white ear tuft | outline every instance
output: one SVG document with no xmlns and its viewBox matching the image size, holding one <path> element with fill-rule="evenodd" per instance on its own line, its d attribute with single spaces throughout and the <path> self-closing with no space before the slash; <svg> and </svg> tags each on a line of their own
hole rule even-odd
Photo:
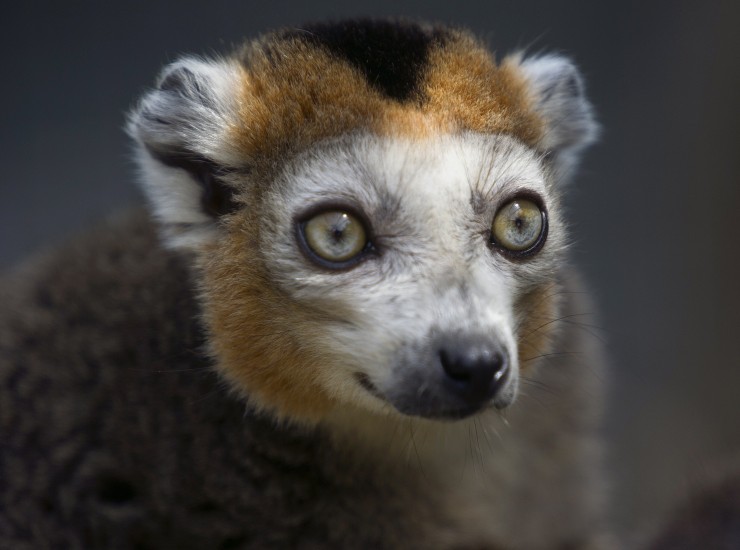
<svg viewBox="0 0 740 550">
<path fill-rule="evenodd" d="M 166 243 L 172 247 L 191 248 L 215 235 L 218 216 L 233 209 L 232 190 L 223 180 L 237 157 L 230 147 L 227 131 L 237 116 L 237 98 L 242 73 L 237 63 L 225 61 L 209 61 L 193 58 L 184 58 L 168 66 L 161 74 L 156 89 L 145 95 L 129 117 L 127 129 L 137 144 L 137 159 L 142 175 L 144 189 L 157 219 L 162 223 Z"/>
<path fill-rule="evenodd" d="M 533 96 L 535 109 L 545 122 L 545 132 L 539 144 L 539 148 L 551 154 L 558 168 L 567 175 L 574 168 L 582 149 L 595 141 L 598 133 L 598 126 L 595 120 L 592 107 L 585 96 L 583 82 L 578 70 L 569 58 L 551 54 L 526 59 L 522 61 L 520 66 L 529 82 Z"/>
</svg>

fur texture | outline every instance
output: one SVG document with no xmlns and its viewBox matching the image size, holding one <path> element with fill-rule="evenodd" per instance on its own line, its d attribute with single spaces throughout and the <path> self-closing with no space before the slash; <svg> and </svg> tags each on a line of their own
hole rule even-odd
<svg viewBox="0 0 740 550">
<path fill-rule="evenodd" d="M 439 431 L 435 425 L 379 417 L 362 431 L 376 436 L 357 442 L 357 413 L 338 414 L 330 428 L 276 424 L 272 418 L 245 409 L 243 401 L 213 372 L 187 266 L 181 257 L 162 251 L 144 213 L 121 218 L 45 258 L 31 262 L 2 283 L 0 398 L 0 470 L 0 542 L 7 548 L 342 548 L 402 548 L 412 542 L 426 548 L 533 548 L 584 547 L 599 529 L 600 481 L 594 465 L 600 451 L 594 437 L 599 404 L 591 398 L 599 383 L 594 363 L 583 364 L 592 344 L 581 329 L 565 330 L 558 339 L 557 350 L 581 350 L 575 363 L 567 355 L 555 356 L 503 419 L 468 421 L 462 430 Z M 470 506 L 468 489 L 488 495 L 496 507 Z M 438 453 L 459 454 L 458 462 L 448 466 Z M 562 314 L 583 314 L 587 307 L 574 305 Z M 445 476 L 433 476 L 433 468 L 445 469 Z"/>
<path fill-rule="evenodd" d="M 595 136 L 596 126 L 573 63 L 556 55 L 529 60 L 515 54 L 498 64 L 476 39 L 461 30 L 405 22 L 354 21 L 279 31 L 253 41 L 231 56 L 216 60 L 185 58 L 168 67 L 131 115 L 128 128 L 135 142 L 146 194 L 169 252 L 159 247 L 151 224 L 137 212 L 23 269 L 3 282 L 6 307 L 0 319 L 0 500 L 0 541 L 14 547 L 261 548 L 286 547 L 551 549 L 603 547 L 598 431 L 602 359 L 594 339 L 583 327 L 591 310 L 565 255 L 568 239 L 559 196 L 580 152 Z M 328 208 L 354 214 L 368 233 L 367 255 L 340 270 L 317 261 L 300 245 L 304 220 Z M 538 249 L 518 256 L 493 241 L 491 226 L 501 209 L 515 199 L 536 203 L 542 225 Z M 495 392 L 461 408 L 446 353 L 452 348 L 478 367 L 486 356 L 505 374 Z"/>
</svg>

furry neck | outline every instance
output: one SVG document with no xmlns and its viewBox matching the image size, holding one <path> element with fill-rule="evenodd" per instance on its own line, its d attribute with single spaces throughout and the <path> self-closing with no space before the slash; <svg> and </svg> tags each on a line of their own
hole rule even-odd
<svg viewBox="0 0 740 550">
<path fill-rule="evenodd" d="M 343 407 L 324 418 L 321 425 L 330 435 L 339 449 L 355 452 L 360 456 L 379 464 L 416 470 L 433 478 L 437 472 L 448 477 L 451 471 L 463 476 L 479 474 L 491 463 L 492 456 L 502 451 L 502 434 L 508 430 L 508 422 L 499 412 L 492 410 L 465 419 L 453 421 L 441 421 L 405 416 L 395 413 L 379 414 L 355 408 Z"/>
</svg>

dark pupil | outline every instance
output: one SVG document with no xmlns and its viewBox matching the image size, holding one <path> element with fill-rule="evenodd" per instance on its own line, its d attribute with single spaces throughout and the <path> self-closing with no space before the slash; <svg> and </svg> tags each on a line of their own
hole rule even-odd
<svg viewBox="0 0 740 550">
<path fill-rule="evenodd" d="M 335 224 L 330 227 L 330 232 L 332 240 L 336 243 L 342 242 L 344 235 L 344 229 L 343 224 Z"/>
<path fill-rule="evenodd" d="M 520 230 L 522 229 L 525 223 L 523 219 L 520 217 L 518 215 L 514 222 L 517 229 Z"/>
</svg>

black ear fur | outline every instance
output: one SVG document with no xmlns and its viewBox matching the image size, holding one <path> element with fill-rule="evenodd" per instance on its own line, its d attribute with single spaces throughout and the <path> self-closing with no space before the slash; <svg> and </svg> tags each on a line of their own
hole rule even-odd
<svg viewBox="0 0 740 550">
<path fill-rule="evenodd" d="M 203 212 L 214 218 L 234 212 L 239 207 L 234 199 L 235 190 L 219 178 L 231 171 L 204 157 L 196 155 L 185 150 L 179 150 L 159 151 L 147 148 L 150 155 L 156 160 L 169 167 L 185 170 L 194 180 L 198 182 L 202 189 L 200 204 Z"/>
</svg>

